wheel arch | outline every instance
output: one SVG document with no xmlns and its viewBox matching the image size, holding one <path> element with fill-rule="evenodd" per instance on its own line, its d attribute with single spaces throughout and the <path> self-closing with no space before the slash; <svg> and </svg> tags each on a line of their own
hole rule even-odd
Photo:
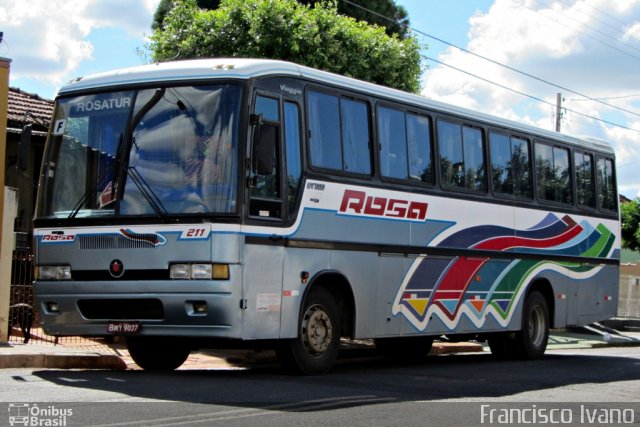
<svg viewBox="0 0 640 427">
<path fill-rule="evenodd" d="M 325 270 L 317 272 L 310 280 L 306 288 L 303 301 L 305 300 L 311 290 L 318 287 L 323 288 L 329 292 L 335 300 L 340 314 L 341 324 L 341 336 L 353 337 L 355 333 L 355 326 L 356 312 L 355 299 L 351 285 L 347 278 L 341 272 L 334 270 Z"/>
</svg>

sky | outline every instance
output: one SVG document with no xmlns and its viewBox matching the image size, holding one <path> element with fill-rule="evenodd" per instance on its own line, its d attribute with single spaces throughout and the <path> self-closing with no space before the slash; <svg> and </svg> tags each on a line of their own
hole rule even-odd
<svg viewBox="0 0 640 427">
<path fill-rule="evenodd" d="M 611 141 L 617 152 L 619 193 L 631 198 L 640 197 L 640 89 L 640 0 L 395 0 L 407 9 L 412 26 L 423 46 L 423 96 L 551 130 L 555 129 L 555 108 L 557 93 L 563 94 L 561 132 Z M 5 34 L 0 46 L 0 56 L 11 59 L 10 85 L 52 100 L 61 85 L 75 77 L 116 68 L 149 63 L 146 47 L 153 13 L 160 0 L 0 0 L 0 30 Z"/>
</svg>

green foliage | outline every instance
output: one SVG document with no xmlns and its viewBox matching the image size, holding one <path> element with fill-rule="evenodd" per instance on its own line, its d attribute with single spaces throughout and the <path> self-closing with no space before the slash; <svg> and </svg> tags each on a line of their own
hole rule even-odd
<svg viewBox="0 0 640 427">
<path fill-rule="evenodd" d="M 621 204 L 620 208 L 621 212 L 621 223 L 622 244 L 623 248 L 636 251 L 640 251 L 640 198 L 636 198 L 635 200 Z"/>
<path fill-rule="evenodd" d="M 354 2 L 369 10 L 363 9 L 340 0 L 337 5 L 339 13 L 375 25 L 384 27 L 387 34 L 390 35 L 396 34 L 402 39 L 406 38 L 409 34 L 409 30 L 410 24 L 407 11 L 404 7 L 395 4 L 394 0 L 357 0 Z M 307 2 L 316 4 L 319 0 L 307 0 Z M 391 18 L 391 21 L 385 18 Z M 372 10 L 374 13 L 367 11 Z"/>
<path fill-rule="evenodd" d="M 156 29 L 151 39 L 150 50 L 155 61 L 204 57 L 243 57 L 281 59 L 416 93 L 420 90 L 420 49 L 416 38 L 400 39 L 396 36 L 388 36 L 383 28 L 369 25 L 338 14 L 335 3 L 318 3 L 312 9 L 293 0 L 222 0 L 219 8 L 215 10 L 203 10 L 198 8 L 195 0 L 176 0 L 175 6 L 168 12 L 162 29 Z"/>
<path fill-rule="evenodd" d="M 404 7 L 396 5 L 394 0 L 358 0 L 358 4 L 363 7 L 358 7 L 344 1 L 339 1 L 337 4 L 338 13 L 375 25 L 385 27 L 386 34 L 391 35 L 396 34 L 402 39 L 407 37 L 409 29 L 409 21 L 407 12 Z M 161 0 L 157 7 L 152 25 L 152 29 L 157 29 L 162 28 L 166 16 L 173 7 L 177 0 Z M 218 8 L 220 4 L 220 0 L 196 0 L 197 4 L 199 8 L 212 10 Z M 326 0 L 297 0 L 297 2 L 304 5 L 313 6 L 318 3 Z"/>
</svg>

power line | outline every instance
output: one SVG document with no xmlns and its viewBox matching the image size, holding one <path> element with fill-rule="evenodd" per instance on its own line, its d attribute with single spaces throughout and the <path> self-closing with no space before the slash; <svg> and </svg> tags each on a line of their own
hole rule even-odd
<svg viewBox="0 0 640 427">
<path fill-rule="evenodd" d="M 604 32 L 586 23 L 580 21 L 570 16 L 563 15 L 552 9 L 547 5 L 538 0 L 533 0 L 538 4 L 565 18 L 584 26 L 618 43 L 636 51 L 640 52 L 640 49 L 627 43 L 620 41 L 618 38 Z M 565 24 L 558 20 L 552 18 L 541 13 L 541 11 L 533 9 L 524 4 L 519 5 L 528 9 L 567 28 L 593 39 L 609 47 L 631 56 L 640 61 L 640 57 L 629 53 L 596 38 L 580 30 Z M 609 25 L 595 18 L 591 19 L 597 20 L 605 25 Z M 586 18 L 591 18 L 588 14 Z"/>
<path fill-rule="evenodd" d="M 615 106 L 576 91 L 541 78 L 515 68 L 479 54 L 473 52 L 437 37 L 412 28 L 412 30 L 427 37 L 445 44 L 449 46 L 454 47 L 464 52 L 484 60 L 535 80 L 562 90 L 563 91 L 572 93 L 592 101 L 597 102 L 608 107 L 612 108 L 640 117 L 640 114 L 620 107 Z M 349 0 L 342 0 L 352 4 Z"/>
<path fill-rule="evenodd" d="M 597 98 L 595 99 L 602 100 L 609 100 L 626 99 L 631 98 L 640 97 L 640 94 L 634 94 L 630 95 L 626 95 L 614 97 L 601 98 Z M 591 101 L 590 99 L 578 98 L 570 98 L 567 100 L 576 101 Z"/>
<path fill-rule="evenodd" d="M 499 87 L 506 90 L 551 106 L 555 108 L 556 104 L 547 101 L 543 99 L 514 89 L 501 84 L 479 76 L 446 63 L 427 56 L 425 58 L 432 61 L 478 79 Z M 597 121 L 628 130 L 640 133 L 640 130 L 632 128 L 616 123 L 600 118 L 576 111 L 569 108 L 563 107 L 563 110 Z"/>
<path fill-rule="evenodd" d="M 620 30 L 620 27 L 616 27 L 605 21 L 593 15 L 591 15 L 582 11 L 579 11 L 580 13 L 588 18 L 592 19 L 617 32 Z M 580 4 L 588 7 L 597 12 L 617 21 L 624 26 L 628 27 L 632 25 L 623 22 L 612 15 L 608 14 L 608 13 L 588 4 L 588 2 L 584 2 Z M 567 0 L 558 0 L 569 7 L 573 6 L 578 3 L 571 3 Z M 637 36 L 631 34 L 631 36 L 639 40 L 640 40 Z"/>
<path fill-rule="evenodd" d="M 437 41 L 444 44 L 458 49 L 466 53 L 525 76 L 543 83 L 574 94 L 609 107 L 615 109 L 640 117 L 640 114 L 623 108 L 612 105 L 600 100 L 546 80 L 484 56 L 473 52 L 435 36 L 414 28 L 410 27 L 411 31 Z M 519 92 L 473 74 L 431 58 L 433 61 L 457 70 L 471 76 L 506 89 L 524 96 L 549 104 L 549 103 L 534 96 Z M 393 21 L 393 19 L 348 0 L 341 0 L 344 2 L 372 14 L 387 20 Z M 571 110 L 566 110 L 580 115 L 618 127 L 638 132 L 639 130 L 631 128 Z"/>
<path fill-rule="evenodd" d="M 584 3 L 584 5 L 615 21 L 616 21 L 620 24 L 621 24 L 625 27 L 630 27 L 633 25 L 626 22 L 625 22 L 603 10 L 591 5 L 587 2 Z M 631 34 L 631 37 L 633 37 L 638 40 L 640 40 L 640 36 L 636 36 L 635 34 Z M 568 5 L 568 3 L 564 0 L 560 0 L 564 3 Z M 610 26 L 612 28 L 616 28 L 611 26 Z M 601 22 L 603 21 L 598 21 Z"/>
</svg>

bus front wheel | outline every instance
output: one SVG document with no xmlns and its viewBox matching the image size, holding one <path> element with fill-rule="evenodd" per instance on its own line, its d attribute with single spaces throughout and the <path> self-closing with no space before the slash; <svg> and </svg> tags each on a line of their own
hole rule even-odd
<svg viewBox="0 0 640 427">
<path fill-rule="evenodd" d="M 325 288 L 315 288 L 310 291 L 306 299 L 299 322 L 297 338 L 281 342 L 276 349 L 277 358 L 284 367 L 305 375 L 317 375 L 327 373 L 336 361 L 340 342 L 340 324 L 338 311 L 336 303 L 331 294 Z"/>
<path fill-rule="evenodd" d="M 142 368 L 146 370 L 174 370 L 181 366 L 186 360 L 190 353 L 190 348 L 187 343 L 180 340 L 171 339 L 163 337 L 127 337 L 127 348 L 130 355 L 134 362 Z"/>
</svg>

